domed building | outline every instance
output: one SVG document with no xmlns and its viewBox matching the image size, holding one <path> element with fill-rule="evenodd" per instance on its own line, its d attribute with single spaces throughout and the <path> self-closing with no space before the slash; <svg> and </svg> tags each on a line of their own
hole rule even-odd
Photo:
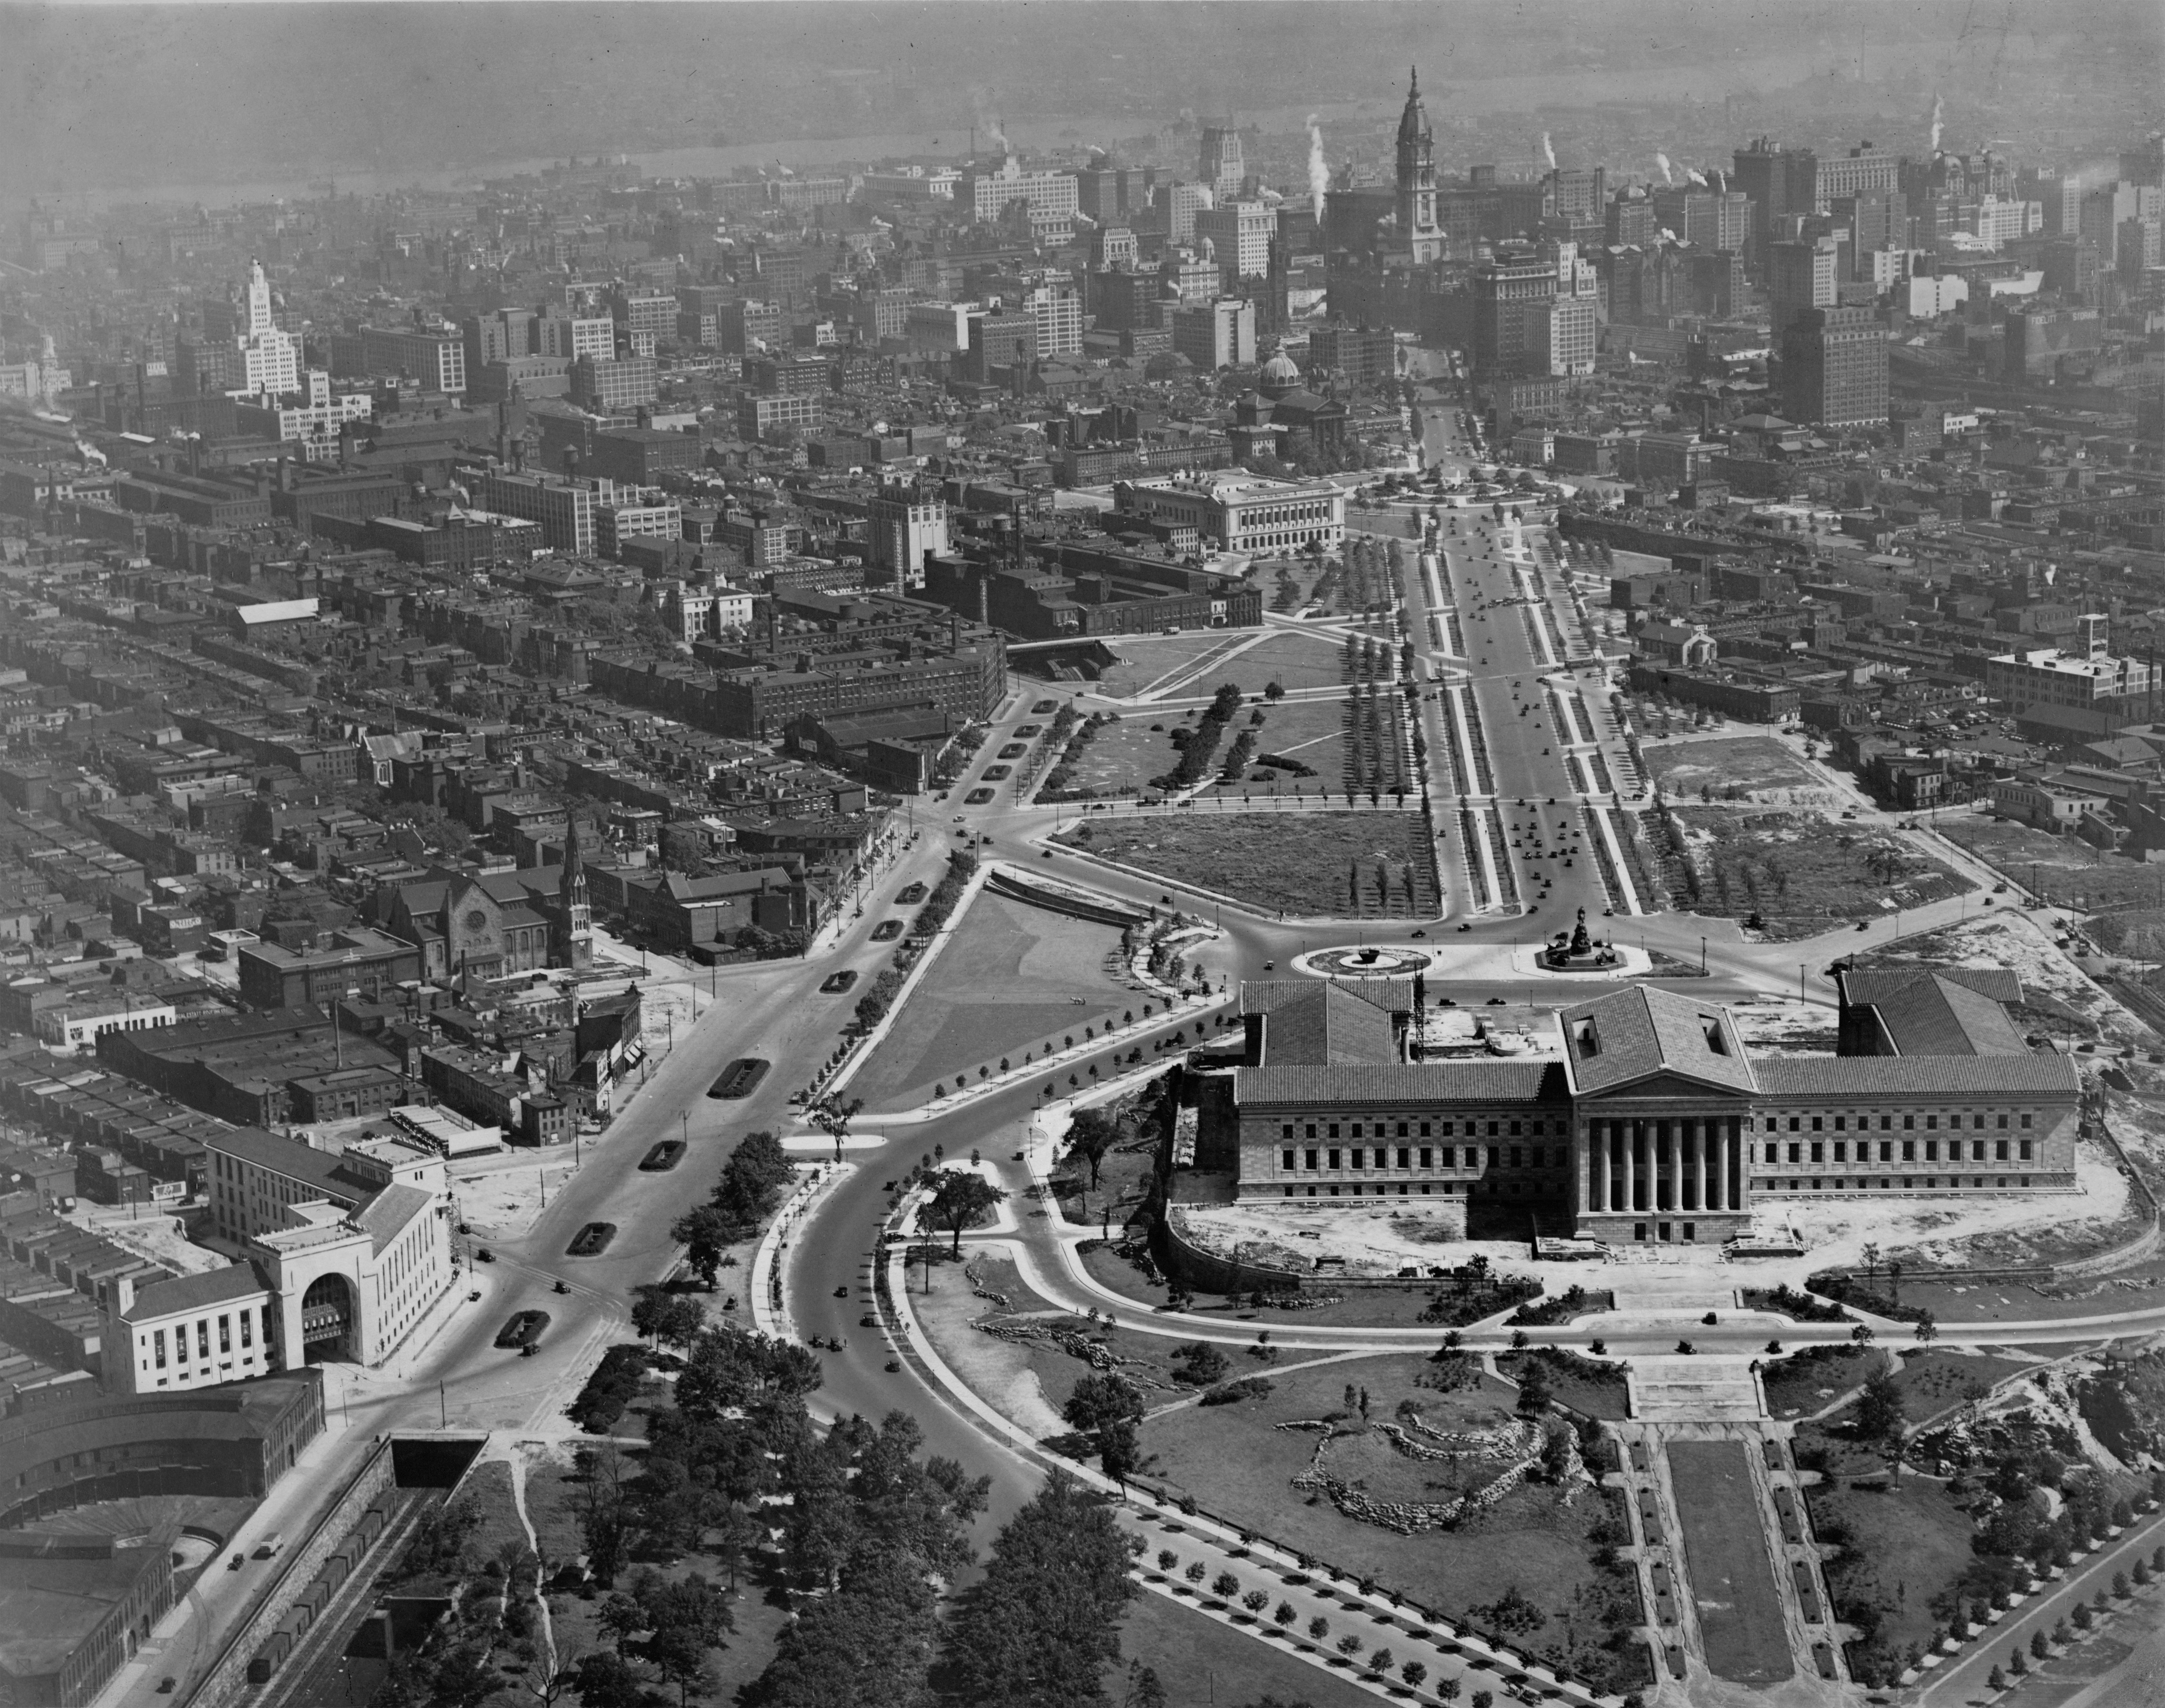
<svg viewBox="0 0 2165 1708">
<path fill-rule="evenodd" d="M 1235 456 L 1244 461 L 1260 451 L 1287 458 L 1290 451 L 1304 447 L 1324 468 L 1336 469 L 1346 461 L 1348 411 L 1337 399 L 1309 390 L 1295 360 L 1282 346 L 1267 361 L 1258 376 L 1256 388 L 1239 401 L 1230 430 Z"/>
<path fill-rule="evenodd" d="M 1257 388 L 1264 397 L 1274 401 L 1302 387 L 1304 377 L 1299 366 L 1281 345 L 1263 366 L 1258 376 Z"/>
</svg>

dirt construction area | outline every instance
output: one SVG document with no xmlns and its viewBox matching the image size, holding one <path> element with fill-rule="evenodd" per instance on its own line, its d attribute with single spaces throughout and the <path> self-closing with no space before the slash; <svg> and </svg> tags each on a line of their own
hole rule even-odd
<svg viewBox="0 0 2165 1708">
<path fill-rule="evenodd" d="M 1829 804 L 1836 798 L 1826 784 L 1783 743 L 1771 737 L 1754 735 L 1648 741 L 1645 746 L 1646 768 L 1651 778 L 1672 798 L 1774 804 L 1812 805 Z"/>
</svg>

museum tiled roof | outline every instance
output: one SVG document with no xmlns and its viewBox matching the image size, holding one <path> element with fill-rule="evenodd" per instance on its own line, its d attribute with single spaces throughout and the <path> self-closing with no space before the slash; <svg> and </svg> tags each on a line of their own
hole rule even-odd
<svg viewBox="0 0 2165 1708">
<path fill-rule="evenodd" d="M 1242 1068 L 1235 1071 L 1235 1102 L 1241 1106 L 1286 1104 L 1351 1107 L 1370 1105 L 1566 1103 L 1570 1094 L 1561 1064 L 1552 1061 L 1507 1060 L 1452 1060 L 1394 1066 L 1309 1066 Z"/>
<path fill-rule="evenodd" d="M 1266 1067 L 1395 1065 L 1399 1059 L 1391 1012 L 1330 981 L 1309 981 L 1306 989 L 1270 1007 L 1264 1015 L 1261 1062 Z"/>
<path fill-rule="evenodd" d="M 2020 1055 L 2030 1048 L 2003 1005 L 2022 999 L 2020 978 L 2006 969 L 1934 969 L 1920 966 L 1848 972 L 1841 975 L 1841 989 L 1846 1005 L 1870 1007 L 1894 1052 L 1903 1056 Z"/>
<path fill-rule="evenodd" d="M 1612 1090 L 1666 1071 L 1747 1094 L 1757 1089 L 1752 1066 L 1726 1008 L 1719 1004 L 1701 1002 L 1657 988 L 1638 985 L 1562 1010 L 1560 1016 L 1572 1086 L 1581 1095 Z"/>
<path fill-rule="evenodd" d="M 1811 1097 L 1859 1099 L 1936 1094 L 1958 1100 L 2019 1094 L 2059 1094 L 2073 1098 L 2080 1089 L 2079 1076 L 2071 1059 L 2053 1052 L 2036 1052 L 2020 1055 L 1983 1055 L 1765 1057 L 1757 1063 L 1761 1090 L 1768 1099 Z"/>
</svg>

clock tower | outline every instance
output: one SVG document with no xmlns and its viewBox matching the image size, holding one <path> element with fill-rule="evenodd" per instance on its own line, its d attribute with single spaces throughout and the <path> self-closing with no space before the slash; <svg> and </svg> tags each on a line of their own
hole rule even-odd
<svg viewBox="0 0 2165 1708">
<path fill-rule="evenodd" d="M 1396 135 L 1396 214 L 1399 243 L 1409 250 L 1414 264 L 1426 264 L 1442 258 L 1445 245 L 1437 214 L 1437 192 L 1433 134 L 1419 91 L 1417 67 L 1410 76 L 1409 93 Z"/>
</svg>

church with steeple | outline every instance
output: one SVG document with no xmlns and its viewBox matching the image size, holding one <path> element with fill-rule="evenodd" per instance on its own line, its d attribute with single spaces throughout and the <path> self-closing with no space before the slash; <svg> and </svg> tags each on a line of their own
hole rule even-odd
<svg viewBox="0 0 2165 1708">
<path fill-rule="evenodd" d="M 565 850 L 551 923 L 551 955 L 553 964 L 580 974 L 590 970 L 593 961 L 592 908 L 577 818 L 567 816 Z"/>
</svg>

